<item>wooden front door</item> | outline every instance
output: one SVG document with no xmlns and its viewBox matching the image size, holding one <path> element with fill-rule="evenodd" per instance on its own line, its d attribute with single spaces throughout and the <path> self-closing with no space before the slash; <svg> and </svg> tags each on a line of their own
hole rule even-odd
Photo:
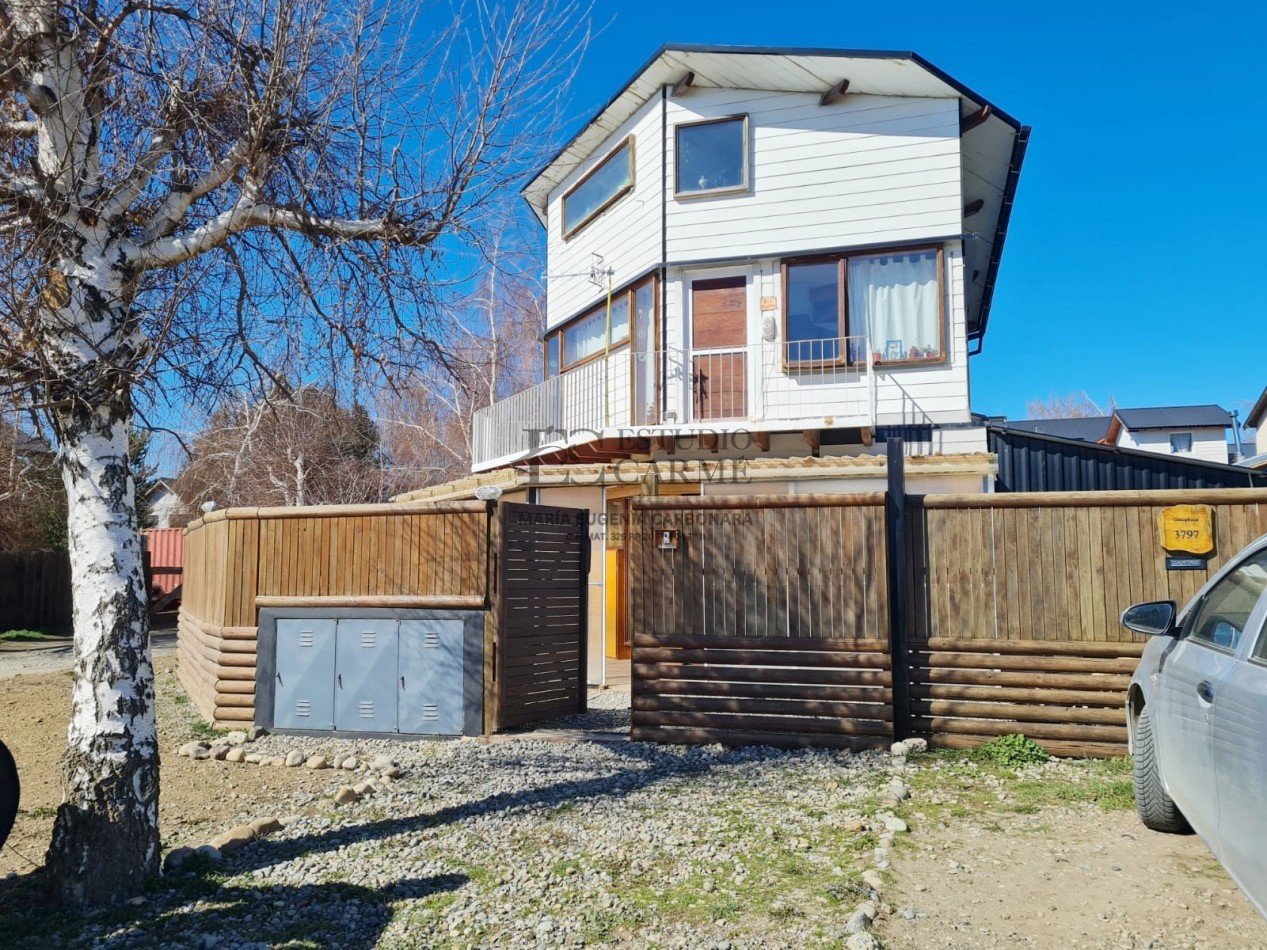
<svg viewBox="0 0 1267 950">
<path fill-rule="evenodd" d="M 747 279 L 743 276 L 692 281 L 691 290 L 692 338 L 692 384 L 694 419 L 735 419 L 748 417 L 747 380 Z"/>
</svg>

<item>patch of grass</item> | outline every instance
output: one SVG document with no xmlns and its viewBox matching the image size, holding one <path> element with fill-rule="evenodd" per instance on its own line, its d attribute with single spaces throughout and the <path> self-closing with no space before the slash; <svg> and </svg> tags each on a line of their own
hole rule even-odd
<svg viewBox="0 0 1267 950">
<path fill-rule="evenodd" d="M 0 643 L 13 642 L 43 641 L 53 639 L 48 634 L 41 631 L 28 629 L 15 629 L 0 632 Z"/>
<path fill-rule="evenodd" d="M 218 738 L 223 735 L 226 731 L 217 729 L 215 726 L 200 719 L 189 723 L 189 730 L 191 734 L 200 739 L 213 739 Z"/>
<path fill-rule="evenodd" d="M 40 819 L 53 818 L 56 814 L 56 807 L 52 806 L 38 806 L 31 809 L 22 811 L 23 815 L 30 818 Z"/>
<path fill-rule="evenodd" d="M 1050 757 L 1046 750 L 1032 740 L 1021 734 L 1001 736 L 982 745 L 976 751 L 978 755 L 995 764 L 1005 768 L 1014 769 L 1032 765 L 1040 765 L 1047 762 Z"/>
</svg>

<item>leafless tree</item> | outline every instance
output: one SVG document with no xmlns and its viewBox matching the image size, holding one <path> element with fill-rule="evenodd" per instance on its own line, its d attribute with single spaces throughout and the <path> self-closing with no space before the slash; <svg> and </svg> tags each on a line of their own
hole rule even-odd
<svg viewBox="0 0 1267 950">
<path fill-rule="evenodd" d="M 498 233 L 484 277 L 460 309 L 443 362 L 426 372 L 413 372 L 403 385 L 382 395 L 378 411 L 396 485 L 403 491 L 469 474 L 474 442 L 475 412 L 541 381 L 543 357 L 541 335 L 544 324 L 544 299 L 530 247 L 507 229 Z"/>
<path fill-rule="evenodd" d="M 275 389 L 261 398 L 236 397 L 214 414 L 190 447 L 190 459 L 176 480 L 175 493 L 195 511 L 208 500 L 220 507 L 366 503 L 385 500 L 391 493 L 392 483 L 381 452 L 379 430 L 362 406 L 342 407 L 330 391 L 310 386 L 286 392 Z"/>
<path fill-rule="evenodd" d="M 1081 418 L 1107 415 L 1106 411 L 1091 399 L 1084 389 L 1062 396 L 1053 393 L 1046 399 L 1032 399 L 1027 402 L 1026 407 L 1029 418 L 1038 419 Z M 1109 412 L 1114 408 L 1114 403 L 1110 399 Z"/>
<path fill-rule="evenodd" d="M 0 414 L 0 551 L 38 550 L 64 547 L 66 524 L 66 507 L 58 469 L 52 448 L 41 438 L 22 425 L 14 414 Z"/>
<path fill-rule="evenodd" d="M 540 158 L 557 125 L 559 96 L 584 40 L 585 18 L 570 0 L 461 7 L 384 0 L 64 0 L 0 0 L 0 273 L 0 386 L 21 405 L 43 411 L 56 438 L 68 503 L 69 546 L 74 579 L 75 677 L 60 805 L 46 862 L 49 879 L 64 901 L 79 905 L 115 902 L 140 892 L 144 876 L 158 870 L 158 754 L 144 587 L 127 453 L 132 416 L 166 398 L 211 401 L 218 387 L 276 385 L 319 347 L 327 359 L 324 384 L 395 369 L 422 344 L 441 346 L 436 318 L 444 288 L 435 275 L 476 264 L 485 216 Z"/>
</svg>

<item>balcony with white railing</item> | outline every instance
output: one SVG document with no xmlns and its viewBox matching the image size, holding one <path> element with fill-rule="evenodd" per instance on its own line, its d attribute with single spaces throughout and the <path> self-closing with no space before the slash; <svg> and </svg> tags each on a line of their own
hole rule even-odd
<svg viewBox="0 0 1267 950">
<path fill-rule="evenodd" d="M 605 439 L 707 434 L 740 431 L 770 431 L 818 428 L 874 428 L 875 388 L 871 348 L 865 336 L 806 341 L 769 342 L 705 349 L 633 352 L 627 347 L 619 348 L 481 410 L 475 415 L 473 469 L 479 471 Z"/>
</svg>

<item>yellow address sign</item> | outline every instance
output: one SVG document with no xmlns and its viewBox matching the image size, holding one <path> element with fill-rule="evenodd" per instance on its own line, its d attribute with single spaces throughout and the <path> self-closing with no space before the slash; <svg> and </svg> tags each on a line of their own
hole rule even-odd
<svg viewBox="0 0 1267 950">
<path fill-rule="evenodd" d="M 1215 545 L 1212 508 L 1207 505 L 1176 505 L 1161 509 L 1158 519 L 1161 545 L 1166 551 L 1187 553 L 1197 555 L 1207 555 L 1214 551 Z"/>
</svg>

